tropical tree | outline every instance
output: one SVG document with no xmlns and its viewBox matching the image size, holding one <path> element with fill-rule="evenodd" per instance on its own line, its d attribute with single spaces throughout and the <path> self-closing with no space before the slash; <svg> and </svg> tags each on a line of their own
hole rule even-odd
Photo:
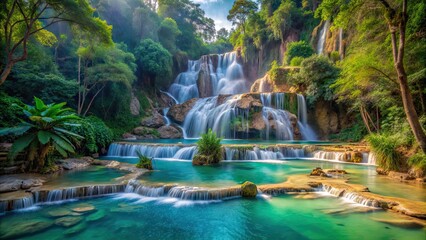
<svg viewBox="0 0 426 240">
<path fill-rule="evenodd" d="M 396 81 L 399 87 L 401 97 L 405 114 L 414 136 L 423 152 L 426 152 L 426 134 L 421 125 L 414 103 L 408 80 L 407 68 L 404 63 L 408 37 L 416 38 L 416 34 L 424 35 L 422 30 L 418 32 L 415 31 L 409 32 L 410 28 L 410 16 L 421 19 L 424 18 L 424 11 L 417 12 L 413 10 L 409 12 L 410 7 L 407 0 L 398 1 L 392 0 L 369 0 L 365 1 L 357 0 L 348 1 L 340 0 L 324 0 L 317 10 L 316 15 L 320 16 L 324 19 L 329 19 L 334 18 L 334 23 L 339 27 L 347 28 L 351 23 L 354 14 L 358 14 L 365 18 L 372 14 L 381 20 L 381 24 L 386 27 L 380 31 L 387 32 L 390 36 L 390 41 L 385 41 L 391 49 L 390 57 L 392 58 L 394 70 L 396 74 Z M 425 1 L 419 1 L 411 4 L 418 4 L 419 9 L 424 9 Z M 424 20 L 417 21 L 415 18 L 414 22 L 424 23 Z M 424 69 L 418 69 L 421 71 Z"/>
<path fill-rule="evenodd" d="M 170 18 L 165 18 L 162 22 L 160 27 L 158 31 L 158 35 L 160 43 L 171 53 L 175 53 L 176 51 L 176 41 L 177 37 L 181 34 L 181 32 L 178 27 L 176 21 Z"/>
<path fill-rule="evenodd" d="M 52 154 L 58 153 L 67 158 L 68 153 L 75 153 L 75 147 L 73 143 L 78 143 L 78 140 L 84 137 L 62 128 L 67 125 L 77 125 L 69 122 L 79 120 L 79 117 L 74 114 L 70 108 L 63 108 L 67 103 L 51 104 L 46 104 L 40 99 L 34 96 L 35 106 L 29 105 L 18 106 L 27 117 L 27 121 L 22 120 L 22 123 L 16 127 L 0 129 L 0 136 L 12 134 L 19 136 L 14 142 L 9 153 L 9 159 L 15 159 L 20 152 L 26 150 L 26 158 L 29 162 L 30 170 L 34 170 L 39 171 L 49 163 L 49 159 Z"/>
<path fill-rule="evenodd" d="M 57 41 L 56 36 L 47 29 L 58 22 L 66 22 L 78 26 L 84 31 L 98 35 L 101 40 L 106 43 L 111 43 L 111 28 L 106 22 L 94 17 L 93 16 L 94 9 L 89 4 L 86 0 L 79 1 L 71 0 L 64 0 L 60 1 L 54 0 L 32 0 L 28 1 L 18 0 L 5 0 L 0 5 L 0 38 L 4 39 L 4 43 L 1 54 L 4 58 L 0 66 L 1 75 L 0 76 L 0 85 L 3 84 L 10 73 L 14 65 L 18 62 L 26 60 L 28 53 L 27 49 L 31 39 L 33 38 L 38 42 L 44 45 L 51 46 Z"/>
<path fill-rule="evenodd" d="M 250 0 L 236 0 L 233 5 L 229 12 L 229 14 L 227 17 L 228 20 L 232 22 L 233 25 L 241 26 L 243 31 L 244 33 L 245 31 L 245 24 L 246 20 L 250 14 L 255 12 L 257 9 L 257 4 L 254 2 Z"/>
</svg>

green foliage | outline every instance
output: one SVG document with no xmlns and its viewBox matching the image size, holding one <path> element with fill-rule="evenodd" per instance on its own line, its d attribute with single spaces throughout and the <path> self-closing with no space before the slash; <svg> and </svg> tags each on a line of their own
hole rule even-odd
<svg viewBox="0 0 426 240">
<path fill-rule="evenodd" d="M 177 51 L 176 42 L 177 37 L 181 34 L 181 32 L 178 28 L 176 21 L 170 18 L 165 18 L 162 22 L 159 30 L 158 31 L 158 35 L 160 43 L 162 44 L 164 48 L 166 48 L 169 52 L 173 54 Z"/>
<path fill-rule="evenodd" d="M 145 156 L 139 151 L 135 152 L 137 153 L 139 161 L 136 165 L 137 168 L 144 168 L 149 170 L 153 170 L 152 161 L 152 159 Z"/>
<path fill-rule="evenodd" d="M 303 57 L 297 56 L 295 57 L 294 57 L 291 59 L 290 66 L 301 66 L 301 64 L 304 59 Z"/>
<path fill-rule="evenodd" d="M 148 76 L 150 78 L 158 79 L 158 83 L 156 80 L 155 83 L 159 86 L 166 87 L 171 80 L 172 58 L 171 54 L 164 48 L 159 44 L 150 39 L 144 39 L 138 46 L 135 50 L 136 59 L 137 61 L 139 74 Z"/>
<path fill-rule="evenodd" d="M 27 60 L 22 62 L 17 63 L 13 69 L 10 80 L 5 82 L 4 87 L 6 92 L 12 96 L 17 97 L 26 103 L 31 103 L 34 95 L 39 96 L 47 102 L 66 102 L 73 107 L 73 97 L 77 94 L 78 88 L 77 84 L 75 80 L 66 80 L 58 70 L 53 58 L 47 51 L 45 48 L 39 45 L 30 45 L 28 48 L 28 52 L 29 56 Z"/>
<path fill-rule="evenodd" d="M 84 137 L 80 144 L 81 146 L 78 150 L 79 153 L 84 154 L 91 154 L 99 152 L 102 148 L 106 148 L 113 140 L 113 133 L 111 129 L 100 119 L 94 116 L 90 116 L 84 118 L 79 121 L 79 125 L 75 126 L 68 126 L 67 129 L 72 132 L 76 133 Z"/>
<path fill-rule="evenodd" d="M 223 158 L 222 154 L 221 143 L 220 144 L 221 138 L 217 137 L 215 133 L 210 129 L 209 130 L 206 134 L 202 134 L 200 139 L 197 143 L 198 152 L 197 155 L 201 155 L 206 156 L 208 160 L 207 164 L 219 163 L 218 162 Z"/>
<path fill-rule="evenodd" d="M 18 125 L 20 123 L 20 119 L 23 115 L 21 109 L 17 106 L 20 106 L 24 104 L 18 99 L 14 97 L 9 96 L 5 93 L 1 91 L 0 92 L 0 127 L 9 127 Z"/>
<path fill-rule="evenodd" d="M 334 134 L 330 135 L 330 139 L 335 140 L 346 142 L 358 142 L 362 140 L 366 135 L 367 131 L 364 125 L 358 120 L 355 124 L 350 127 L 341 130 L 338 134 Z"/>
<path fill-rule="evenodd" d="M 421 153 L 419 152 L 409 157 L 408 162 L 407 162 L 409 166 L 417 171 L 419 171 L 424 175 L 426 172 L 426 155 L 425 153 Z"/>
<path fill-rule="evenodd" d="M 291 29 L 297 29 L 303 26 L 303 22 L 302 13 L 301 9 L 297 8 L 295 3 L 290 0 L 284 0 L 280 5 L 277 10 L 274 11 L 272 17 L 268 18 L 267 22 L 271 29 L 275 39 L 279 39 L 283 42 L 289 34 Z M 288 61 L 289 62 L 291 61 L 291 57 Z M 307 55 L 303 57 L 308 57 Z"/>
<path fill-rule="evenodd" d="M 401 144 L 401 135 L 370 134 L 366 139 L 370 147 L 372 152 L 376 155 L 376 163 L 381 167 L 386 170 L 397 171 L 401 169 L 402 163 L 401 156 L 397 149 Z"/>
<path fill-rule="evenodd" d="M 74 113 L 70 113 L 72 109 L 64 107 L 67 103 L 51 104 L 46 105 L 41 99 L 34 97 L 35 106 L 28 105 L 18 106 L 27 118 L 27 122 L 24 121 L 16 127 L 1 129 L 0 136 L 11 134 L 19 136 L 14 142 L 9 154 L 9 158 L 13 160 L 21 152 L 26 150 L 27 154 L 27 160 L 30 161 L 30 168 L 39 170 L 49 163 L 49 157 L 56 152 L 60 154 L 64 157 L 68 157 L 68 153 L 75 153 L 75 148 L 72 141 L 76 142 L 83 137 L 73 132 L 64 129 L 65 126 L 76 125 L 69 122 L 80 119 Z"/>
<path fill-rule="evenodd" d="M 243 26 L 244 29 L 244 26 L 245 22 L 249 15 L 255 12 L 257 8 L 257 4 L 254 2 L 250 0 L 236 0 L 233 5 L 231 9 L 229 10 L 229 14 L 227 17 L 228 20 L 232 22 L 233 25 Z"/>
<path fill-rule="evenodd" d="M 291 63 L 291 61 L 294 57 L 298 57 L 307 58 L 313 55 L 314 54 L 314 50 L 313 49 L 309 44 L 304 41 L 299 41 L 297 42 L 291 42 L 287 44 L 286 58 L 286 62 L 289 63 Z"/>
<path fill-rule="evenodd" d="M 332 90 L 330 87 L 336 80 L 339 75 L 339 69 L 333 65 L 327 57 L 323 56 L 314 55 L 302 61 L 300 72 L 293 74 L 291 80 L 292 83 L 301 85 L 305 87 L 307 96 L 309 103 L 314 103 L 318 98 L 322 98 L 325 100 L 330 100 L 334 99 L 334 95 Z"/>
<path fill-rule="evenodd" d="M 333 51 L 332 53 L 331 51 L 330 58 L 334 63 L 335 63 L 340 60 L 340 55 L 338 51 Z"/>
</svg>

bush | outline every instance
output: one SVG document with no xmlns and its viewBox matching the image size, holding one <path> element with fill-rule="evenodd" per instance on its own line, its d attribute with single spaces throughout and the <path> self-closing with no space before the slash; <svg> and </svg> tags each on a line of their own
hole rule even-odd
<svg viewBox="0 0 426 240">
<path fill-rule="evenodd" d="M 341 141 L 358 142 L 362 140 L 365 136 L 367 133 L 367 131 L 365 127 L 362 123 L 358 122 L 352 126 L 348 128 L 342 129 L 339 134 L 334 134 L 330 135 L 330 139 L 333 139 Z"/>
<path fill-rule="evenodd" d="M 139 161 L 136 165 L 137 168 L 144 168 L 149 170 L 153 170 L 152 163 L 152 159 L 145 156 L 139 151 L 137 151 L 137 156 L 138 154 Z"/>
<path fill-rule="evenodd" d="M 296 42 L 291 42 L 287 44 L 286 58 L 286 62 L 291 64 L 291 60 L 296 57 L 308 58 L 314 54 L 314 50 L 313 49 L 309 44 L 304 41 L 300 41 Z"/>
<path fill-rule="evenodd" d="M 99 150 L 108 146 L 113 140 L 113 133 L 111 129 L 100 119 L 94 116 L 90 116 L 83 119 L 79 122 L 80 126 L 72 126 L 68 127 L 68 129 L 81 135 L 84 137 L 81 146 L 78 150 L 79 153 L 84 154 L 91 154 L 99 152 Z"/>
<path fill-rule="evenodd" d="M 198 152 L 196 156 L 194 156 L 193 163 L 195 165 L 201 165 L 218 163 L 223 158 L 221 146 L 221 138 L 218 138 L 214 132 L 210 129 L 207 133 L 202 135 L 200 140 L 197 142 Z"/>
<path fill-rule="evenodd" d="M 420 174 L 420 175 L 424 175 L 426 172 L 426 154 L 422 153 L 417 153 L 413 155 L 408 159 L 408 165 L 416 171 L 421 173 Z"/>
<path fill-rule="evenodd" d="M 376 155 L 376 163 L 381 167 L 386 170 L 397 171 L 401 169 L 402 164 L 401 155 L 398 151 L 397 148 L 402 145 L 400 141 L 401 137 L 397 135 L 374 134 L 370 134 L 366 139 L 370 147 L 372 152 Z"/>
<path fill-rule="evenodd" d="M 15 106 L 18 105 L 22 106 L 23 104 L 19 99 L 14 97 L 10 96 L 3 92 L 0 92 L 0 127 L 8 127 L 15 126 L 20 123 L 20 118 L 23 117 L 22 110 L 21 111 L 19 107 Z"/>
<path fill-rule="evenodd" d="M 330 58 L 334 63 L 335 63 L 340 60 L 340 55 L 338 51 L 333 51 L 332 53 L 331 51 Z"/>
<path fill-rule="evenodd" d="M 301 64 L 304 59 L 305 58 L 301 57 L 297 56 L 298 57 L 295 57 L 291 60 L 290 65 L 291 66 L 301 66 Z"/>
</svg>

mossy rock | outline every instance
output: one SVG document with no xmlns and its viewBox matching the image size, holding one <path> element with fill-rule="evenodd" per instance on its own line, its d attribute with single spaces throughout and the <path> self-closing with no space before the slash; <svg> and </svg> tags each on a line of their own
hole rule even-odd
<svg viewBox="0 0 426 240">
<path fill-rule="evenodd" d="M 58 218 L 55 222 L 56 225 L 64 227 L 70 227 L 75 225 L 80 222 L 83 218 L 79 216 L 70 216 L 66 217 Z"/>
<path fill-rule="evenodd" d="M 57 210 L 52 210 L 48 212 L 48 215 L 52 217 L 63 217 L 68 215 L 72 215 L 72 212 L 68 209 L 55 209 Z"/>
<path fill-rule="evenodd" d="M 241 193 L 243 197 L 250 198 L 256 197 L 257 193 L 257 187 L 254 183 L 247 181 L 241 185 Z"/>
<path fill-rule="evenodd" d="M 209 156 L 201 154 L 196 154 L 198 155 L 195 155 L 192 161 L 192 164 L 196 166 L 208 165 L 213 163 L 217 163 L 220 161 L 215 161 L 213 156 Z"/>
<path fill-rule="evenodd" d="M 40 232 L 44 231 L 49 228 L 53 225 L 53 222 L 42 219 L 32 219 L 18 224 L 16 224 L 10 228 L 4 229 L 3 227 L 0 231 L 0 238 L 3 239 L 16 239 L 20 237 L 28 236 Z"/>
</svg>

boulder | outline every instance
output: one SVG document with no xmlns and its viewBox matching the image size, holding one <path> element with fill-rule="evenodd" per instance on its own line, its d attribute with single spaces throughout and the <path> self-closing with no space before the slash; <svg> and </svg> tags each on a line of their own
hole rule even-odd
<svg viewBox="0 0 426 240">
<path fill-rule="evenodd" d="M 167 114 L 168 117 L 173 121 L 179 124 L 181 124 L 184 122 L 185 118 L 188 113 L 192 108 L 195 104 L 198 99 L 194 98 L 187 101 L 185 103 L 173 105 L 169 110 Z"/>
<path fill-rule="evenodd" d="M 138 139 L 157 139 L 159 136 L 157 129 L 144 127 L 136 127 L 136 128 L 132 130 L 132 132 L 136 137 Z"/>
<path fill-rule="evenodd" d="M 310 172 L 310 176 L 315 176 L 328 177 L 328 176 L 320 167 L 316 167 L 318 168 L 313 169 L 311 173 Z"/>
<path fill-rule="evenodd" d="M 161 139 L 175 139 L 182 138 L 182 133 L 176 128 L 172 126 L 163 126 L 158 129 L 158 130 Z"/>
<path fill-rule="evenodd" d="M 253 97 L 259 95 L 247 94 L 243 94 L 241 95 L 240 95 L 235 106 L 241 109 L 251 109 L 257 107 L 263 107 L 263 106 L 259 98 L 257 98 Z"/>
<path fill-rule="evenodd" d="M 254 93 L 257 92 L 273 92 L 274 88 L 274 84 L 270 79 L 268 74 L 265 75 L 265 76 L 256 80 L 252 85 L 250 89 L 250 92 Z"/>
<path fill-rule="evenodd" d="M 93 161 L 93 158 L 89 157 L 84 157 L 82 158 L 74 158 L 59 160 L 57 162 L 59 166 L 66 170 L 79 169 L 84 168 L 90 166 L 92 161 Z"/>
<path fill-rule="evenodd" d="M 198 166 L 207 165 L 213 160 L 208 156 L 200 154 L 198 154 L 194 156 L 192 161 L 192 165 Z"/>
<path fill-rule="evenodd" d="M 71 211 L 67 209 L 58 209 L 49 211 L 48 212 L 47 214 L 52 217 L 63 217 L 69 215 L 71 215 Z"/>
<path fill-rule="evenodd" d="M 158 128 L 165 125 L 165 121 L 163 116 L 159 113 L 157 111 L 153 111 L 151 116 L 143 118 L 141 122 L 141 126 L 152 128 Z"/>
<path fill-rule="evenodd" d="M 39 186 L 43 185 L 43 182 L 39 179 L 27 179 L 23 181 L 22 182 L 21 189 L 30 189 L 30 188 Z"/>
<path fill-rule="evenodd" d="M 358 163 L 362 162 L 363 158 L 362 153 L 358 151 L 350 151 L 349 154 L 350 158 L 349 156 L 350 162 Z"/>
<path fill-rule="evenodd" d="M 14 180 L 16 181 L 6 182 L 2 182 L 0 185 L 0 193 L 11 192 L 20 190 L 22 182 L 21 180 Z"/>
<path fill-rule="evenodd" d="M 327 170 L 327 174 L 349 174 L 343 169 L 329 169 L 331 170 Z"/>
<path fill-rule="evenodd" d="M 256 197 L 257 193 L 257 187 L 254 183 L 247 181 L 241 185 L 241 191 L 242 197 L 251 198 Z"/>
<path fill-rule="evenodd" d="M 382 168 L 376 168 L 376 170 L 377 174 L 382 175 L 388 175 L 389 172 L 386 170 Z"/>
<path fill-rule="evenodd" d="M 85 204 L 84 205 L 80 205 L 72 209 L 72 211 L 79 213 L 86 213 L 94 211 L 96 211 L 95 207 L 93 205 Z"/>
</svg>

